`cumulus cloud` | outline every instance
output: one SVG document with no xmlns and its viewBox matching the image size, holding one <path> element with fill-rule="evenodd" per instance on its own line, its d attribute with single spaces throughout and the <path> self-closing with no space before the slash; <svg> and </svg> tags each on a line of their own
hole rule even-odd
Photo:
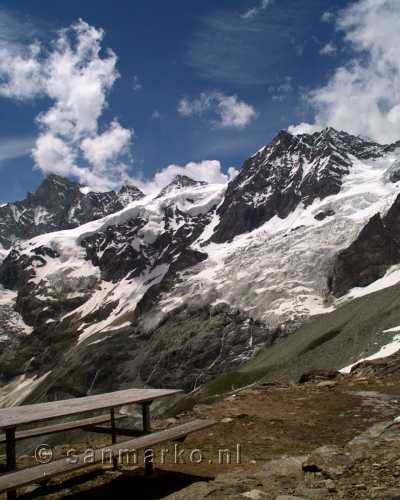
<svg viewBox="0 0 400 500">
<path fill-rule="evenodd" d="M 202 116 L 206 116 L 210 118 L 213 125 L 218 128 L 235 128 L 242 129 L 249 125 L 252 120 L 256 118 L 257 114 L 255 110 L 252 106 L 241 100 L 235 95 L 229 96 L 219 92 L 212 92 L 208 93 L 202 93 L 199 97 L 194 99 L 184 98 L 181 99 L 178 106 L 178 111 L 181 115 L 186 117 L 195 115 Z"/>
<path fill-rule="evenodd" d="M 80 147 L 87 161 L 101 171 L 105 171 L 110 165 L 114 165 L 118 160 L 121 153 L 128 153 L 132 135 L 131 131 L 122 127 L 117 121 L 113 121 L 108 130 L 93 137 L 86 137 L 81 143 Z"/>
<path fill-rule="evenodd" d="M 216 160 L 207 160 L 199 162 L 190 162 L 183 166 L 171 164 L 162 170 L 156 173 L 151 181 L 147 181 L 139 179 L 135 179 L 133 182 L 145 192 L 148 193 L 153 193 L 157 192 L 174 180 L 177 175 L 185 175 L 195 180 L 218 184 L 224 184 L 233 179 L 238 174 L 238 170 L 233 167 L 229 168 L 226 175 L 223 171 L 220 161 Z"/>
<path fill-rule="evenodd" d="M 33 43 L 27 47 L 9 46 L 3 44 L 0 48 L 0 96 L 20 100 L 31 99 L 43 93 L 43 75 L 41 65 L 37 58 L 40 51 L 40 47 L 37 43 Z"/>
<path fill-rule="evenodd" d="M 33 152 L 33 156 L 36 166 L 45 173 L 53 172 L 62 175 L 75 177 L 94 188 L 103 190 L 115 187 L 128 175 L 128 167 L 123 160 L 131 145 L 132 131 L 125 129 L 114 119 L 107 128 L 100 130 L 99 120 L 107 104 L 107 96 L 119 74 L 116 69 L 117 57 L 111 50 L 107 50 L 103 56 L 101 46 L 104 36 L 104 32 L 93 27 L 81 20 L 68 28 L 59 31 L 50 48 L 44 47 L 37 42 L 23 47 L 3 43 L 0 47 L 0 96 L 22 101 L 45 97 L 52 103 L 49 109 L 38 116 L 37 121 L 40 131 Z"/>
<path fill-rule="evenodd" d="M 261 0 L 261 2 L 256 6 L 250 9 L 249 9 L 241 15 L 242 18 L 247 19 L 251 19 L 255 17 L 273 3 L 274 0 Z"/>
<path fill-rule="evenodd" d="M 310 124 L 302 124 L 288 128 L 293 133 L 301 133 L 307 127 L 317 130 L 328 125 L 356 134 L 370 137 L 382 143 L 392 142 L 400 139 L 400 32 L 398 28 L 398 21 L 400 17 L 400 3 L 396 0 L 359 0 L 338 14 L 337 27 L 344 35 L 344 41 L 353 52 L 353 56 L 347 64 L 339 66 L 326 84 L 314 90 L 307 95 L 307 99 L 315 113 L 315 120 Z"/>
</svg>

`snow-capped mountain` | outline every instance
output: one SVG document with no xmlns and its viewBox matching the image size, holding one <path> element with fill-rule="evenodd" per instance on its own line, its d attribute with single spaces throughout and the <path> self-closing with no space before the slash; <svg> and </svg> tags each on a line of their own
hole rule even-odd
<svg viewBox="0 0 400 500">
<path fill-rule="evenodd" d="M 20 328 L 10 328 L 0 357 L 1 377 L 9 384 L 8 396 L 20 398 L 18 380 L 31 389 L 30 398 L 61 391 L 115 388 L 136 384 L 180 386 L 190 390 L 251 358 L 259 349 L 273 343 L 277 337 L 292 331 L 311 316 L 330 312 L 353 297 L 368 293 L 374 282 L 384 287 L 400 280 L 400 216 L 398 196 L 400 189 L 400 143 L 382 146 L 330 128 L 315 134 L 294 136 L 284 131 L 244 163 L 241 173 L 226 186 L 208 184 L 180 176 L 157 194 L 145 196 L 133 187 L 112 194 L 87 193 L 79 186 L 59 178 L 47 179 L 47 200 L 53 199 L 58 211 L 39 194 L 30 195 L 29 218 L 39 206 L 47 212 L 46 226 L 37 225 L 35 234 L 17 233 L 0 211 L 0 222 L 7 221 L 1 238 L 8 244 L 17 239 L 0 267 L 0 282 L 7 290 L 6 305 L 21 315 L 13 320 Z M 7 218 L 15 209 L 8 208 Z M 63 207 L 61 198 L 69 201 Z"/>
<path fill-rule="evenodd" d="M 133 186 L 124 186 L 119 193 L 113 191 L 104 193 L 92 192 L 76 183 L 54 174 L 47 176 L 35 193 L 29 193 L 26 199 L 0 206 L 0 248 L 9 249 L 16 240 L 26 240 L 38 235 L 64 229 L 73 228 L 90 221 L 101 218 L 111 213 L 121 210 L 131 202 L 144 196 L 140 190 Z"/>
</svg>

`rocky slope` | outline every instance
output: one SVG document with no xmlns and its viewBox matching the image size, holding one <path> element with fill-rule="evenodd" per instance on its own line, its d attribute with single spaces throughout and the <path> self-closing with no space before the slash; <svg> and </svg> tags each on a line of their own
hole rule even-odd
<svg viewBox="0 0 400 500">
<path fill-rule="evenodd" d="M 59 198 L 74 200 L 49 219 L 50 231 L 27 240 L 27 233 L 18 238 L 0 267 L 0 283 L 12 292 L 7 303 L 27 326 L 26 334 L 7 335 L 0 357 L 3 392 L 19 402 L 21 386 L 25 399 L 27 386 L 32 400 L 63 394 L 101 391 L 142 384 L 194 389 L 225 372 L 236 371 L 263 348 L 268 352 L 278 352 L 274 344 L 316 315 L 340 316 L 343 304 L 400 282 L 399 226 L 400 144 L 380 145 L 330 129 L 310 135 L 293 136 L 284 131 L 245 163 L 239 175 L 227 185 L 209 185 L 180 175 L 160 192 L 146 197 L 132 187 L 117 194 L 85 194 L 79 186 L 50 177 L 58 210 L 62 205 Z M 320 325 L 305 360 L 324 359 L 327 340 L 352 338 L 352 332 L 345 329 L 342 338 Z M 363 355 L 367 343 L 357 342 L 347 351 L 340 347 L 334 365 L 339 369 Z M 298 333 L 287 338 L 289 352 L 296 352 Z M 35 208 L 45 202 L 35 193 Z M 398 325 L 381 323 L 380 328 L 389 329 Z M 367 338 L 372 340 L 375 333 L 370 329 Z M 87 203 L 89 209 L 77 209 Z"/>
</svg>

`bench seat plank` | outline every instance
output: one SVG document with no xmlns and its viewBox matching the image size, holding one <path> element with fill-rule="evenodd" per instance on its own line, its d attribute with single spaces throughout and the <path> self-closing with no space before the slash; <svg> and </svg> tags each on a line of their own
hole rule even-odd
<svg viewBox="0 0 400 500">
<path fill-rule="evenodd" d="M 0 429 L 14 428 L 20 425 L 31 424 L 37 422 L 42 422 L 56 418 L 61 418 L 99 410 L 105 410 L 131 404 L 141 404 L 172 396 L 181 393 L 181 390 L 167 389 L 128 389 L 114 392 L 64 400 L 0 409 Z"/>
<path fill-rule="evenodd" d="M 110 422 L 110 415 L 102 415 L 100 416 L 66 422 L 43 427 L 40 427 L 33 429 L 16 432 L 15 439 L 20 440 L 43 436 L 67 431 L 77 429 L 83 429 L 105 423 Z M 0 444 L 4 444 L 6 440 L 5 436 L 0 435 Z M 128 417 L 126 415 L 116 415 L 115 418 L 117 420 Z M 105 427 L 105 433 L 108 433 L 109 429 Z"/>
<path fill-rule="evenodd" d="M 187 423 L 168 429 L 152 433 L 138 438 L 123 442 L 100 449 L 94 451 L 94 456 L 90 463 L 85 462 L 86 454 L 75 455 L 73 463 L 69 457 L 54 461 L 48 464 L 35 466 L 30 468 L 4 474 L 0 478 L 0 492 L 11 490 L 21 487 L 40 482 L 46 479 L 72 472 L 90 466 L 101 463 L 104 458 L 104 450 L 111 450 L 112 455 L 118 458 L 119 453 L 127 449 L 137 451 L 151 448 L 156 445 L 182 438 L 194 432 L 208 428 L 217 423 L 213 419 L 198 420 Z"/>
</svg>

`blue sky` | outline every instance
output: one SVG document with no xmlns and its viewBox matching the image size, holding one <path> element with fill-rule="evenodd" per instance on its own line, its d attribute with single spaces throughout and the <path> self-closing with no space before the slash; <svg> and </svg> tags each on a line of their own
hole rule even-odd
<svg viewBox="0 0 400 500">
<path fill-rule="evenodd" d="M 105 85 L 105 102 L 97 121 L 98 132 L 90 131 L 79 139 L 80 154 L 85 150 L 86 158 L 76 157 L 76 170 L 66 168 L 67 175 L 85 179 L 80 173 L 89 160 L 96 174 L 107 176 L 111 169 L 120 168 L 105 187 L 119 183 L 119 173 L 144 183 L 170 165 L 183 167 L 190 162 L 219 161 L 225 174 L 229 167 L 239 167 L 248 156 L 265 144 L 280 130 L 304 122 L 311 129 L 331 123 L 335 126 L 348 123 L 345 117 L 337 117 L 337 107 L 327 108 L 326 102 L 334 96 L 344 108 L 342 90 L 349 85 L 338 88 L 338 70 L 370 56 L 377 42 L 366 38 L 365 22 L 372 23 L 370 0 L 349 1 L 299 0 L 205 0 L 201 2 L 126 0 L 92 2 L 47 0 L 2 0 L 0 5 L 0 55 L 14 54 L 9 63 L 0 64 L 0 201 L 9 201 L 24 197 L 27 190 L 35 190 L 44 174 L 53 170 L 48 156 L 39 153 L 34 159 L 30 152 L 39 136 L 55 133 L 46 114 L 62 101 L 49 90 L 4 91 L 4 85 L 10 84 L 10 72 L 19 50 L 23 52 L 35 40 L 41 43 L 41 56 L 29 56 L 34 60 L 49 60 L 60 30 L 69 27 L 81 19 L 91 27 L 104 30 L 99 58 L 111 58 L 105 49 L 111 48 L 115 54 L 114 77 L 118 71 L 119 77 Z M 100 135 L 111 129 L 121 148 L 112 157 L 105 152 L 102 158 L 96 156 L 98 149 L 111 147 L 111 136 Z M 338 28 L 337 16 L 344 8 L 351 9 L 354 5 L 360 9 L 349 11 Z M 397 9 L 392 0 L 378 0 L 382 8 Z M 385 114 L 396 108 L 397 102 L 385 106 Z M 70 146 L 71 135 L 66 139 L 58 130 L 59 137 Z M 373 14 L 389 19 L 388 11 Z M 160 175 L 157 183 L 161 183 L 169 176 Z M 56 173 L 64 172 L 61 167 L 53 167 Z M 349 131 L 358 132 L 356 122 Z M 37 119 L 44 114 L 40 127 Z M 69 32 L 64 38 L 75 36 Z M 203 162 L 202 172 L 208 167 Z"/>
</svg>

